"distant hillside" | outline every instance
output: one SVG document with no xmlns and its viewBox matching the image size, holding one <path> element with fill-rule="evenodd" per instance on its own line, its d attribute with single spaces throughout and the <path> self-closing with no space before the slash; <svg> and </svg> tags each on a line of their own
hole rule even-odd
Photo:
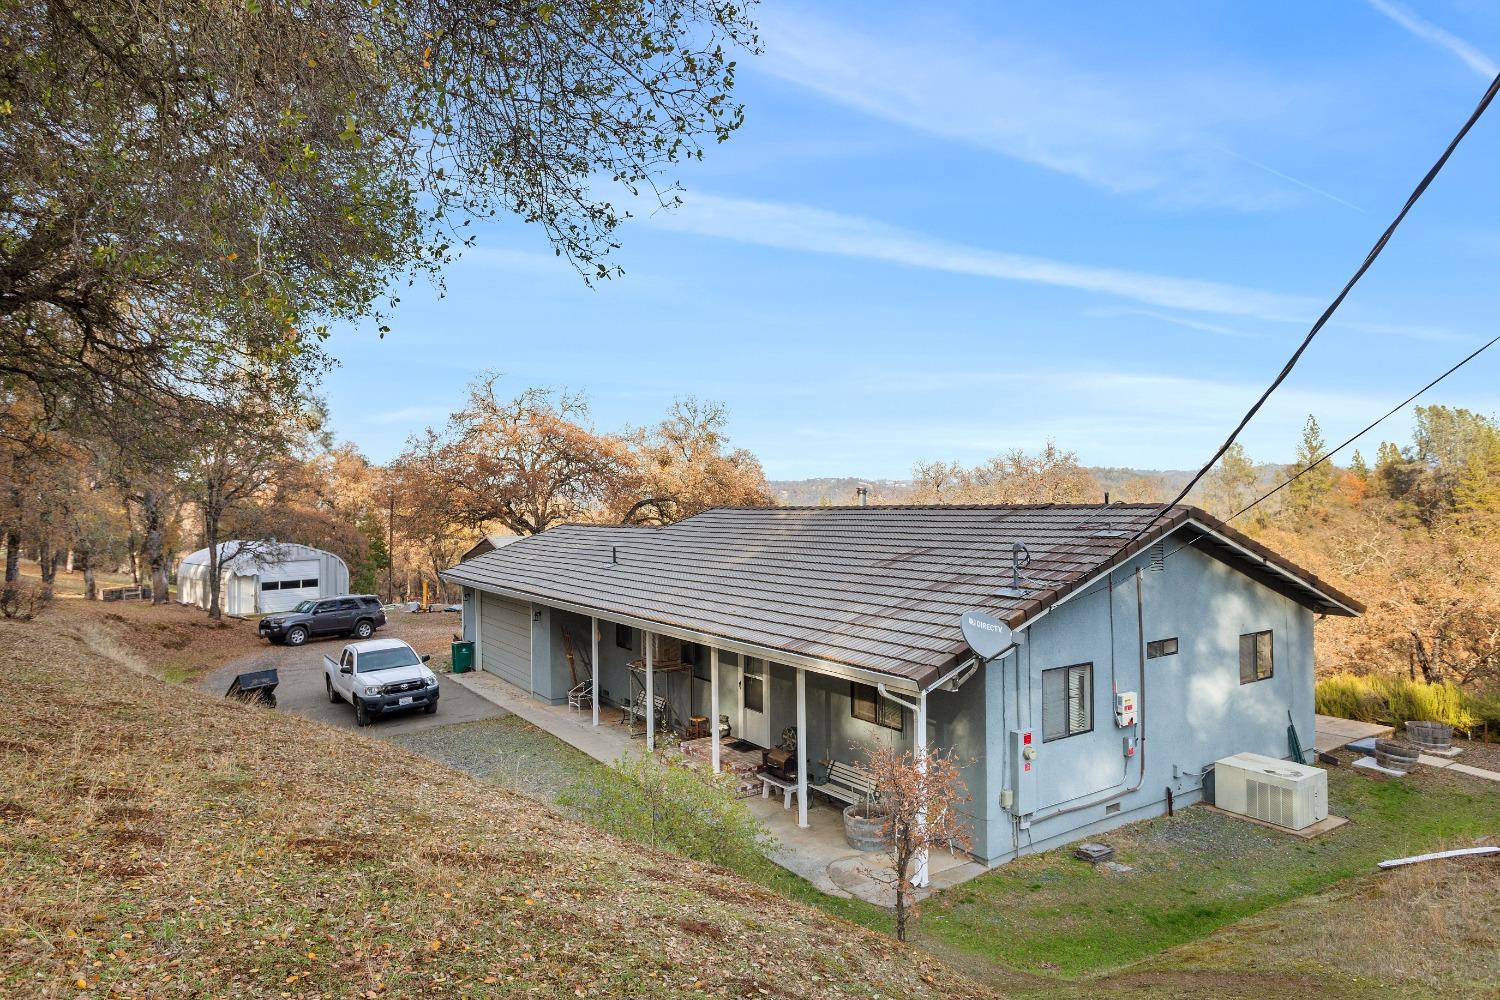
<svg viewBox="0 0 1500 1000">
<path fill-rule="evenodd" d="M 861 479 L 854 477 L 826 477 L 797 480 L 769 480 L 772 493 L 782 504 L 790 506 L 810 506 L 826 503 L 836 505 L 857 503 L 856 489 L 862 484 L 869 486 L 870 503 L 900 503 L 909 501 L 913 487 L 910 480 Z M 1137 499 L 1131 495 L 1135 486 L 1149 485 L 1153 495 L 1142 498 L 1148 500 L 1166 500 L 1186 483 L 1193 473 L 1182 470 L 1144 470 L 1119 467 L 1090 467 L 1089 471 L 1099 483 L 1102 503 L 1104 492 L 1109 492 L 1114 500 Z"/>
</svg>

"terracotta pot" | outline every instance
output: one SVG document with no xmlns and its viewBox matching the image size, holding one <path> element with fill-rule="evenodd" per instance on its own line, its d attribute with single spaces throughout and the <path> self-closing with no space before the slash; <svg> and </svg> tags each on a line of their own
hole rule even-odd
<svg viewBox="0 0 1500 1000">
<path fill-rule="evenodd" d="M 851 847 L 862 852 L 885 850 L 890 844 L 888 833 L 889 812 L 877 805 L 867 808 L 863 803 L 846 807 L 843 811 L 844 824 L 847 841 Z"/>
</svg>

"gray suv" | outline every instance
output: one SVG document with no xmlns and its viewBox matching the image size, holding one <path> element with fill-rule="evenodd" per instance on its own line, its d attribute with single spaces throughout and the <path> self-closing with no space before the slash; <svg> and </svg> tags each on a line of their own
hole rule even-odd
<svg viewBox="0 0 1500 1000">
<path fill-rule="evenodd" d="M 333 635 L 367 639 L 388 622 L 378 597 L 371 595 L 345 595 L 301 602 L 289 612 L 274 613 L 261 620 L 258 626 L 259 634 L 274 643 L 300 646 L 313 637 Z"/>
</svg>

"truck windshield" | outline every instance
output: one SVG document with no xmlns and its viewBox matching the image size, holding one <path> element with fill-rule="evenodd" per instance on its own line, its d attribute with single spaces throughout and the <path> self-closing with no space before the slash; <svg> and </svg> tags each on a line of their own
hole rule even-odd
<svg viewBox="0 0 1500 1000">
<path fill-rule="evenodd" d="M 298 603 L 292 610 L 293 613 L 308 614 L 312 613 L 315 606 L 315 602 L 309 600 Z"/>
<path fill-rule="evenodd" d="M 360 653 L 357 659 L 357 673 L 375 672 L 400 667 L 418 665 L 420 661 L 416 654 L 409 648 L 393 648 L 376 650 Z"/>
</svg>

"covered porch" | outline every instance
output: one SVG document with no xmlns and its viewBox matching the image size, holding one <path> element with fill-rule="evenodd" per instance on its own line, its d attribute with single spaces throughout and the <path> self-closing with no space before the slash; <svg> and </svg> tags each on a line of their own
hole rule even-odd
<svg viewBox="0 0 1500 1000">
<path fill-rule="evenodd" d="M 862 853 L 850 847 L 844 838 L 840 803 L 829 804 L 816 795 L 807 810 L 807 826 L 801 826 L 801 810 L 785 808 L 781 796 L 773 794 L 764 798 L 757 792 L 743 801 L 777 841 L 777 847 L 766 854 L 771 860 L 829 895 L 855 897 L 881 906 L 893 906 L 889 864 L 882 852 Z M 480 672 L 453 675 L 450 679 L 605 764 L 643 748 L 642 738 L 631 736 L 627 728 L 609 719 L 611 710 L 606 708 L 600 725 L 594 726 L 591 712 L 576 712 L 564 704 L 552 704 L 527 694 L 493 675 Z M 986 867 L 963 854 L 952 855 L 943 852 L 930 857 L 930 890 L 937 890 L 966 881 L 984 872 Z"/>
</svg>

